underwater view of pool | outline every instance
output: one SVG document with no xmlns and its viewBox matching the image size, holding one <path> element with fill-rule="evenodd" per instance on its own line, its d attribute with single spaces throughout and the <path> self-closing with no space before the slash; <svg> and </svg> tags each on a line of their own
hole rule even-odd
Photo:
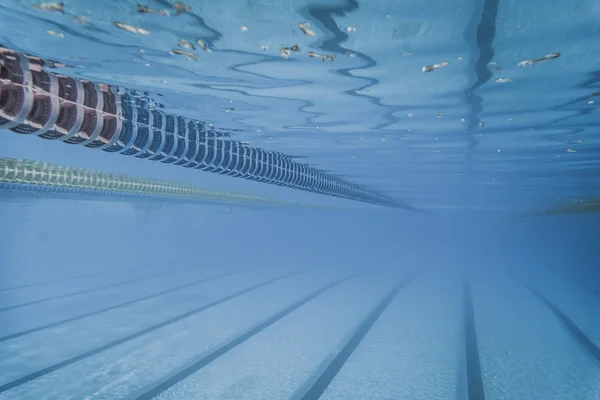
<svg viewBox="0 0 600 400">
<path fill-rule="evenodd" d="M 86 399 L 331 400 L 600 400 L 600 87 L 600 1 L 437 0 L 183 0 L 0 0 L 0 400 Z"/>
</svg>

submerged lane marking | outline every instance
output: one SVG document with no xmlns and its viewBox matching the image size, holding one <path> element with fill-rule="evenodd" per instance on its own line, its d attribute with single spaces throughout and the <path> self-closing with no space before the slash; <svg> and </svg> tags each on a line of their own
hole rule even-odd
<svg viewBox="0 0 600 400">
<path fill-rule="evenodd" d="M 187 268 L 163 272 L 156 274 L 146 276 L 141 278 L 137 278 L 121 282 L 90 289 L 83 290 L 60 295 L 45 298 L 1 308 L 0 307 L 0 312 L 42 303 L 55 300 L 62 299 L 74 296 L 86 294 L 117 287 L 124 286 L 129 284 L 136 283 L 166 275 L 173 275 L 181 272 L 198 269 L 196 266 L 191 268 Z"/>
<path fill-rule="evenodd" d="M 65 324 L 113 310 L 131 305 L 140 302 L 168 294 L 194 286 L 209 282 L 220 278 L 240 273 L 256 270 L 258 268 L 252 268 L 250 269 L 240 270 L 217 275 L 205 278 L 158 292 L 145 296 L 104 308 L 94 311 L 82 314 L 55 322 L 7 335 L 0 338 L 0 343 L 9 340 Z"/>
<path fill-rule="evenodd" d="M 0 386 L 0 393 L 2 393 L 67 366 L 88 358 L 115 347 L 172 324 L 225 302 L 234 298 L 263 287 L 280 280 L 311 271 L 309 270 L 301 270 L 276 277 L 226 296 L 197 308 L 141 330 L 81 354 L 24 376 Z"/>
<path fill-rule="evenodd" d="M 185 368 L 162 381 L 151 389 L 136 397 L 135 400 L 148 400 L 154 398 L 201 369 L 208 365 L 215 360 L 226 353 L 262 331 L 322 294 L 336 286 L 361 274 L 363 272 L 357 272 L 330 283 L 313 292 L 307 296 L 282 310 L 257 325 L 239 336 L 230 342 L 224 344 Z"/>
<path fill-rule="evenodd" d="M 575 341 L 578 344 L 590 353 L 590 355 L 596 359 L 596 361 L 600 362 L 600 349 L 576 324 L 557 306 L 538 291 L 528 284 L 526 280 L 515 270 L 510 269 L 510 274 L 537 298 L 542 304 L 546 306 L 563 325 Z"/>
<path fill-rule="evenodd" d="M 476 329 L 471 289 L 469 280 L 466 276 L 464 279 L 464 318 L 465 340 L 466 367 L 467 373 L 467 380 L 468 400 L 484 400 L 485 398 L 482 374 L 481 372 L 480 359 L 478 347 Z"/>
<path fill-rule="evenodd" d="M 359 325 L 352 336 L 338 354 L 332 360 L 321 374 L 309 378 L 301 388 L 290 397 L 290 399 L 315 400 L 319 399 L 337 375 L 341 369 L 373 326 L 397 295 L 401 289 L 405 286 L 416 276 L 412 273 L 409 277 L 402 280 L 384 297 Z M 301 393 L 302 387 L 307 385 L 308 382 L 314 382 L 302 396 Z"/>
<path fill-rule="evenodd" d="M 559 308 L 539 292 L 534 289 L 526 283 L 522 281 L 522 282 L 531 293 L 554 314 L 554 315 L 564 326 L 575 341 L 577 343 L 586 350 L 594 357 L 596 361 L 600 362 L 600 349 L 577 325 Z"/>
<path fill-rule="evenodd" d="M 97 276 L 107 274 L 117 271 L 121 271 L 124 269 L 122 268 L 118 268 L 85 275 L 83 275 L 68 277 L 52 280 L 41 282 L 28 283 L 4 288 L 0 288 L 0 292 L 10 291 L 15 290 L 33 287 L 40 286 L 69 281 L 74 280 L 82 279 Z M 124 268 L 125 269 L 137 269 L 135 268 Z"/>
</svg>

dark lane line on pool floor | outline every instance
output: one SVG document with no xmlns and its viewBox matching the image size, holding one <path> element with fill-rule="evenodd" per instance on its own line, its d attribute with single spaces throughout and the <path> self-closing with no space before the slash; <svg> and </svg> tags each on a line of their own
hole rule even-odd
<svg viewBox="0 0 600 400">
<path fill-rule="evenodd" d="M 191 282 L 164 290 L 131 300 L 90 312 L 71 317 L 58 321 L 0 337 L 0 343 L 5 341 L 24 336 L 26 335 L 62 325 L 106 312 L 138 303 L 147 300 L 165 295 L 194 286 L 202 284 L 225 277 L 241 273 L 248 272 L 259 269 L 260 268 L 249 268 L 251 269 L 238 270 L 220 274 L 204 278 Z"/>
<path fill-rule="evenodd" d="M 24 307 L 43 303 L 75 296 L 82 295 L 104 290 L 123 286 L 148 280 L 163 276 L 170 275 L 192 270 L 198 270 L 198 267 L 189 267 L 186 268 L 162 272 L 156 274 L 148 275 L 144 277 L 132 279 L 120 282 L 89 289 L 53 296 L 18 304 L 1 308 L 0 311 L 1 312 Z"/>
<path fill-rule="evenodd" d="M 120 268 L 112 269 L 100 272 L 96 272 L 91 274 L 82 275 L 67 277 L 47 281 L 31 283 L 27 283 L 9 287 L 0 288 L 0 292 L 4 292 L 9 291 L 34 287 L 47 285 L 64 282 L 75 280 L 88 278 L 107 274 L 112 273 L 118 271 L 137 269 L 136 267 Z"/>
<path fill-rule="evenodd" d="M 212 362 L 226 353 L 264 330 L 327 291 L 342 283 L 351 279 L 365 272 L 359 271 L 329 283 L 282 310 L 230 341 L 213 350 L 209 354 L 203 355 L 198 359 L 187 366 L 165 378 L 151 388 L 146 390 L 142 393 L 133 397 L 136 400 L 145 400 L 152 399 L 159 395 L 208 365 Z"/>
<path fill-rule="evenodd" d="M 520 283 L 556 317 L 561 323 L 575 342 L 580 345 L 582 349 L 590 354 L 594 358 L 596 362 L 600 362 L 600 349 L 577 325 L 573 320 L 568 317 L 566 313 L 553 303 L 540 292 L 531 286 L 526 279 L 522 276 L 520 272 L 514 269 L 510 269 L 510 273 L 514 279 Z"/>
<path fill-rule="evenodd" d="M 561 309 L 524 281 L 521 281 L 524 286 L 543 304 L 549 309 L 552 313 L 562 324 L 570 335 L 579 346 L 590 354 L 596 361 L 600 363 L 600 348 L 575 324 Z"/>
<path fill-rule="evenodd" d="M 365 318 L 359 325 L 346 344 L 329 363 L 322 372 L 312 376 L 289 398 L 293 400 L 299 399 L 304 400 L 315 400 L 319 399 L 334 379 L 364 338 L 397 295 L 401 289 L 413 280 L 415 274 L 413 273 L 396 284 L 392 289 Z"/>
<path fill-rule="evenodd" d="M 0 386 L 0 394 L 9 390 L 78 362 L 120 345 L 128 342 L 167 326 L 175 323 L 232 299 L 261 288 L 275 282 L 311 271 L 313 269 L 303 269 L 305 270 L 296 271 L 275 277 L 244 289 L 240 290 L 204 305 L 143 329 L 136 332 L 110 342 L 98 347 L 42 369 L 19 378 Z"/>
<path fill-rule="evenodd" d="M 463 294 L 464 298 L 464 323 L 466 367 L 467 388 L 468 400 L 484 400 L 485 398 L 483 379 L 481 371 L 479 351 L 477 337 L 473 304 L 471 288 L 469 279 L 465 276 L 464 281 L 464 290 Z"/>
</svg>

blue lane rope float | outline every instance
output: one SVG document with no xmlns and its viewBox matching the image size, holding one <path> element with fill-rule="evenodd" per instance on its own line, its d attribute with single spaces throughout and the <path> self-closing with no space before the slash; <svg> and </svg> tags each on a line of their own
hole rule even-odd
<svg viewBox="0 0 600 400">
<path fill-rule="evenodd" d="M 37 136 L 42 138 L 135 157 L 195 169 L 341 198 L 396 208 L 411 209 L 403 202 L 364 186 L 352 183 L 328 172 L 297 161 L 297 157 L 249 146 L 245 143 L 231 139 L 232 131 L 219 129 L 209 123 L 167 113 L 162 110 L 163 106 L 150 98 L 148 93 L 116 86 L 66 76 L 52 70 L 66 65 L 15 51 L 0 45 L 0 130 L 8 129 L 19 134 Z"/>
</svg>

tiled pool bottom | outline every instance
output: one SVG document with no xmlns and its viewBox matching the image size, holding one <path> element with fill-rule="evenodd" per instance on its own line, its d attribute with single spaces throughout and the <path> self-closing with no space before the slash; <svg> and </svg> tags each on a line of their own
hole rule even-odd
<svg viewBox="0 0 600 400">
<path fill-rule="evenodd" d="M 466 275 L 432 264 L 423 267 L 371 268 L 351 270 L 312 268 L 288 269 L 272 265 L 259 268 L 195 266 L 143 266 L 117 270 L 108 266 L 103 270 L 56 273 L 52 279 L 36 281 L 30 275 L 0 288 L 0 399 L 362 399 L 596 399 L 600 394 L 600 361 L 594 352 L 600 344 L 600 327 L 594 316 L 600 306 L 600 297 L 573 281 L 557 275 L 538 280 L 532 274 L 517 275 L 508 270 L 481 269 Z"/>
</svg>

